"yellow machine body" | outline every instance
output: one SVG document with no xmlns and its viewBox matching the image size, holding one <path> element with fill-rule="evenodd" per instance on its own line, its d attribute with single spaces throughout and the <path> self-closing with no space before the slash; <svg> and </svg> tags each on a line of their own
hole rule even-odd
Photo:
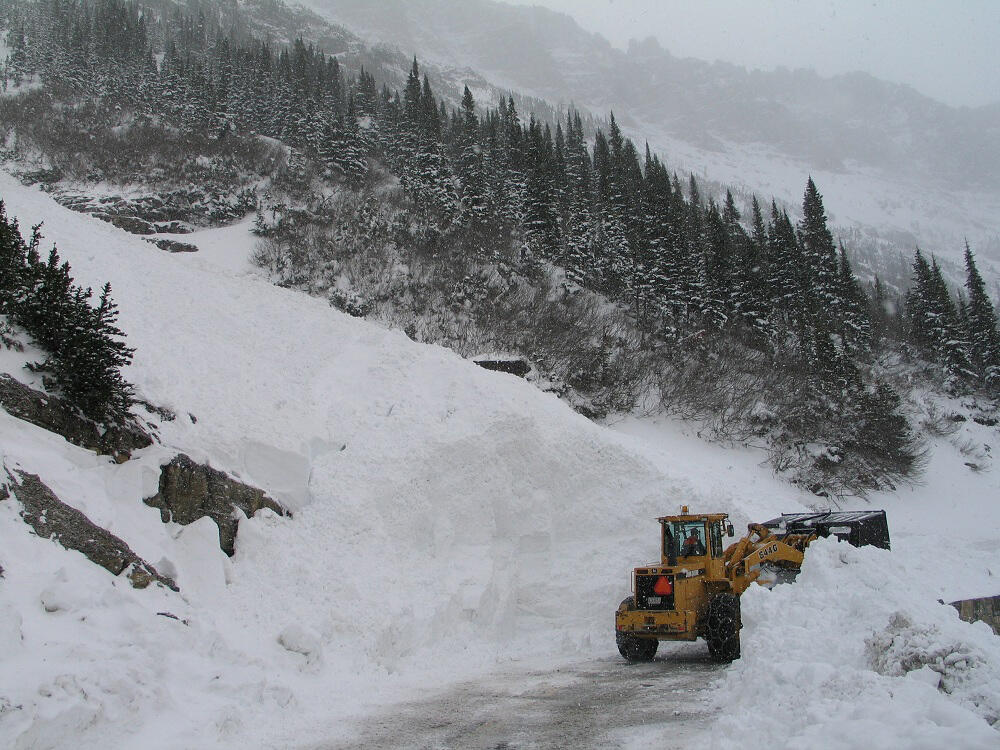
<svg viewBox="0 0 1000 750">
<path fill-rule="evenodd" d="M 657 563 L 635 568 L 632 577 L 632 596 L 623 601 L 616 612 L 616 631 L 620 649 L 623 643 L 638 654 L 635 658 L 641 660 L 644 653 L 655 653 L 655 644 L 642 641 L 709 639 L 710 652 L 726 661 L 738 655 L 739 606 L 738 595 L 760 578 L 763 570 L 796 572 L 802 564 L 804 549 L 817 535 L 785 535 L 779 538 L 769 528 L 751 523 L 746 536 L 725 548 L 722 537 L 735 535 L 726 514 L 690 514 L 685 507 L 683 514 L 661 517 L 661 560 Z"/>
</svg>

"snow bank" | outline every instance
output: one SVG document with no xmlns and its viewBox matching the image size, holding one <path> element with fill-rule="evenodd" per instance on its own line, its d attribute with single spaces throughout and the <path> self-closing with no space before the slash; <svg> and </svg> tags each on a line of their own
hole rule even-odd
<svg viewBox="0 0 1000 750">
<path fill-rule="evenodd" d="M 719 683 L 714 699 L 721 718 L 715 732 L 721 747 L 744 747 L 749 726 L 756 737 L 772 738 L 776 747 L 873 748 L 995 748 L 1000 742 L 1000 733 L 989 725 L 996 722 L 1000 688 L 1000 641 L 984 623 L 962 623 L 953 607 L 939 604 L 902 560 L 894 553 L 869 547 L 859 549 L 831 540 L 819 540 L 811 545 L 797 582 L 772 589 L 753 587 L 742 595 L 742 658 L 733 663 Z"/>
</svg>

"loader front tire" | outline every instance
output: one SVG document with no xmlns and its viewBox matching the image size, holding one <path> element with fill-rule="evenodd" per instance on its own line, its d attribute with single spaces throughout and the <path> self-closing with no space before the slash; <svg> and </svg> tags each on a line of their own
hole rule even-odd
<svg viewBox="0 0 1000 750">
<path fill-rule="evenodd" d="M 621 655 L 629 662 L 648 662 L 653 660 L 657 651 L 659 641 L 655 638 L 642 638 L 630 633 L 616 632 L 616 644 Z M 628 597 L 619 604 L 619 609 L 624 608 L 631 610 L 635 608 L 634 597 Z"/>
<path fill-rule="evenodd" d="M 740 637 L 741 621 L 739 596 L 729 593 L 721 593 L 712 598 L 709 603 L 707 615 L 707 640 L 710 657 L 714 660 L 720 662 L 730 662 L 740 657 Z"/>
</svg>

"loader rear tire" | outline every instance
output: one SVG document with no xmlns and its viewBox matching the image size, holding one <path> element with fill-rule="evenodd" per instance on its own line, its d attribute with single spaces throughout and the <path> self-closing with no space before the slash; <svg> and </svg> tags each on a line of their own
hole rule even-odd
<svg viewBox="0 0 1000 750">
<path fill-rule="evenodd" d="M 630 662 L 648 662 L 653 660 L 657 651 L 659 641 L 655 638 L 644 638 L 628 633 L 616 631 L 616 644 L 621 655 Z M 635 609 L 634 597 L 628 597 L 619 604 L 619 610 L 623 607 L 629 610 Z"/>
<path fill-rule="evenodd" d="M 717 595 L 710 600 L 707 615 L 707 636 L 708 648 L 710 656 L 713 660 L 721 662 L 730 662 L 740 657 L 740 640 L 741 618 L 739 597 L 730 593 L 723 593 Z"/>
</svg>

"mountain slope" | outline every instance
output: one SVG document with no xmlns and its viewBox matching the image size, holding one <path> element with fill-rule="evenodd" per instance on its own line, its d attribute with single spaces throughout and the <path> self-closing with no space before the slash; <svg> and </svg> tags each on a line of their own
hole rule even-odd
<svg viewBox="0 0 1000 750">
<path fill-rule="evenodd" d="M 490 0 L 456 3 L 445 0 L 399 1 L 373 4 L 357 0 L 309 0 L 309 6 L 371 40 L 383 41 L 442 66 L 479 71 L 496 85 L 515 88 L 555 102 L 576 104 L 604 117 L 612 109 L 627 132 L 640 143 L 645 140 L 665 154 L 670 165 L 795 204 L 799 187 L 807 173 L 822 183 L 831 204 L 839 206 L 835 223 L 894 241 L 909 251 L 914 243 L 958 260 L 964 235 L 985 255 L 1000 263 L 1000 227 L 995 218 L 1000 199 L 997 140 L 1000 135 L 999 107 L 953 108 L 930 99 L 905 86 L 883 82 L 861 73 L 825 78 L 805 70 L 749 71 L 738 66 L 675 58 L 650 38 L 621 52 L 598 35 L 588 33 L 567 16 L 537 7 L 510 6 Z"/>
</svg>

